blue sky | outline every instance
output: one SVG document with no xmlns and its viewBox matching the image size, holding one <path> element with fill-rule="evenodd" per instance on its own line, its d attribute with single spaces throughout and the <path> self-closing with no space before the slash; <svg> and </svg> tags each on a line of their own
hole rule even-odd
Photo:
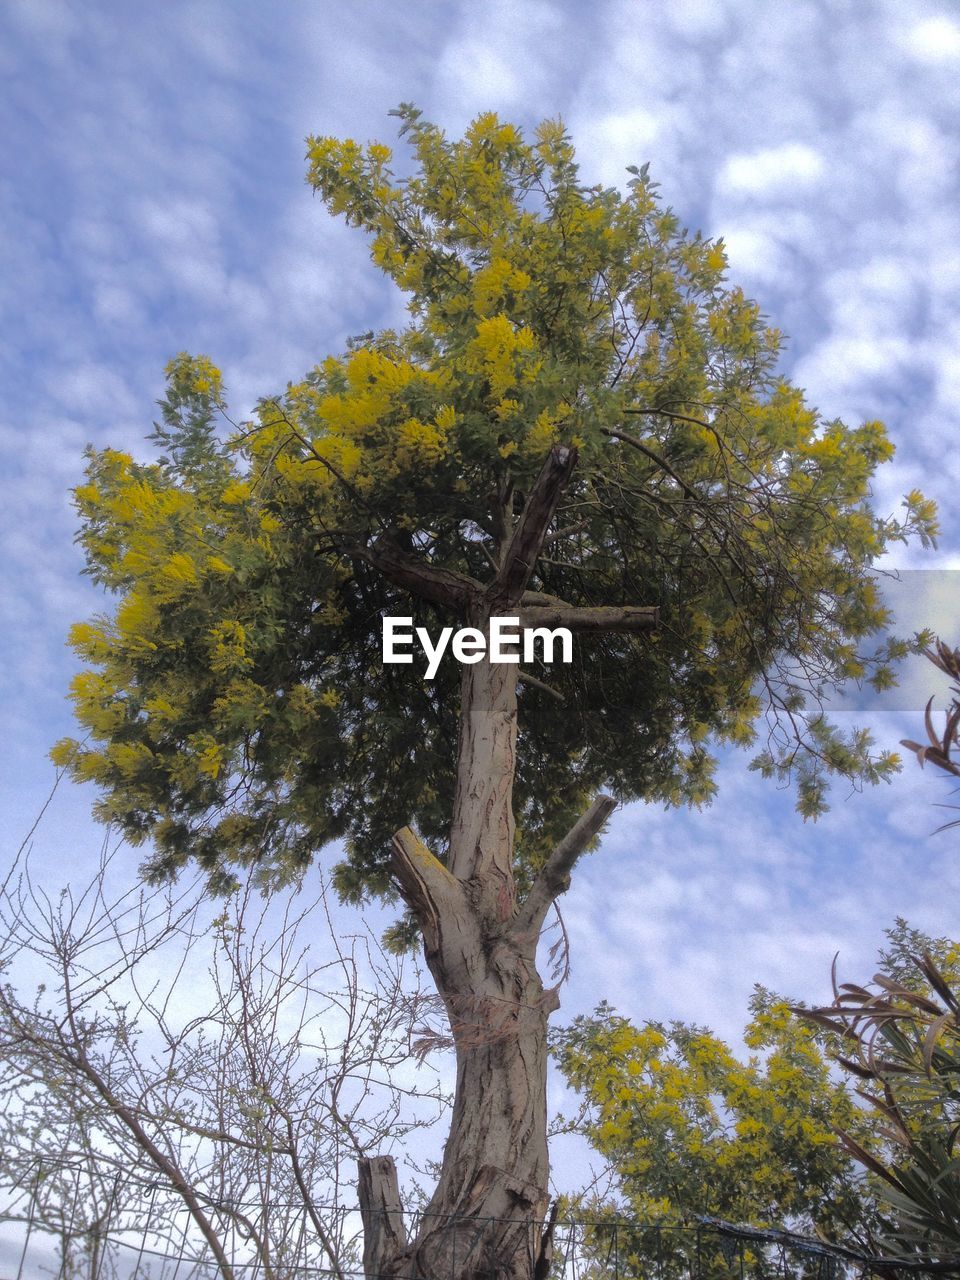
<svg viewBox="0 0 960 1280">
<path fill-rule="evenodd" d="M 494 109 L 524 126 L 560 113 L 573 134 L 586 180 L 623 183 L 625 165 L 645 162 L 686 225 L 726 238 L 732 275 L 790 337 L 783 367 L 827 418 L 884 418 L 899 452 L 874 485 L 875 509 L 896 514 L 901 495 L 916 485 L 941 504 L 939 551 L 901 550 L 884 567 L 908 570 L 903 629 L 928 625 L 960 644 L 957 420 L 960 397 L 960 10 L 953 3 L 838 0 L 645 0 L 381 3 L 71 3 L 7 0 L 0 23 L 0 67 L 7 124 L 0 182 L 3 401 L 0 405 L 3 779 L 4 859 L 26 832 L 54 777 L 44 753 L 73 726 L 64 694 L 74 665 L 63 644 L 69 623 L 103 606 L 81 570 L 70 497 L 86 441 L 144 452 L 165 362 L 180 349 L 208 353 L 222 368 L 238 414 L 359 332 L 398 320 L 398 300 L 368 261 L 362 237 L 330 219 L 304 183 L 304 135 L 329 133 L 394 141 L 389 109 L 407 99 L 454 134 L 481 110 Z M 561 1019 L 606 996 L 629 1016 L 693 1019 L 735 1036 L 754 981 L 807 1000 L 824 997 L 835 950 L 845 977 L 867 979 L 884 929 L 899 914 L 928 931 L 957 934 L 960 835 L 928 833 L 948 816 L 949 780 L 907 763 L 893 784 L 852 796 L 835 788 L 832 811 L 816 824 L 801 822 L 790 794 L 746 771 L 747 754 L 722 759 L 719 800 L 698 815 L 635 805 L 616 815 L 601 849 L 584 865 L 562 907 L 574 949 Z M 87 817 L 92 794 L 64 785 L 34 843 L 52 886 L 96 860 L 101 836 Z M 945 708 L 949 689 L 922 659 L 913 660 L 897 692 L 855 713 L 885 747 L 921 734 L 921 708 L 932 691 Z"/>
</svg>

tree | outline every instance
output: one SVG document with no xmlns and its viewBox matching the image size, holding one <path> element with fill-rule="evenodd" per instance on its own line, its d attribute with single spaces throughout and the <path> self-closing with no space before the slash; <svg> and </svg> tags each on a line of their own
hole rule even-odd
<svg viewBox="0 0 960 1280">
<path fill-rule="evenodd" d="M 886 1140 L 884 1151 L 868 1150 L 854 1132 L 841 1132 L 841 1142 L 876 1177 L 879 1191 L 892 1210 L 884 1240 L 891 1253 L 914 1262 L 923 1258 L 951 1275 L 960 1270 L 960 1155 L 957 1150 L 960 1112 L 960 946 L 945 939 L 930 940 L 899 921 L 890 935 L 892 945 L 870 987 L 834 981 L 835 1003 L 812 1011 L 796 1011 L 834 1034 L 844 1053 L 838 1059 L 876 1116 L 876 1127 Z"/>
<path fill-rule="evenodd" d="M 840 1127 L 856 1135 L 862 1148 L 877 1148 L 873 1129 L 844 1086 L 833 1078 L 823 1032 L 793 1018 L 786 1003 L 757 987 L 744 1039 L 750 1055 L 744 1061 L 708 1029 L 680 1023 L 634 1025 L 604 1004 L 551 1038 L 561 1072 L 583 1101 L 579 1114 L 569 1122 L 606 1160 L 615 1180 L 617 1199 L 603 1198 L 592 1206 L 591 1217 L 603 1218 L 617 1205 L 621 1257 L 633 1256 L 637 1267 L 677 1263 L 677 1274 L 688 1274 L 690 1259 L 682 1256 L 686 1240 L 676 1227 L 695 1227 L 704 1216 L 760 1227 L 784 1227 L 849 1247 L 870 1250 L 879 1223 L 876 1202 L 834 1136 Z M 631 1229 L 630 1222 L 667 1230 Z"/>
<path fill-rule="evenodd" d="M 377 1151 L 445 1114 L 445 1098 L 423 1080 L 416 1109 L 390 1073 L 414 1058 L 413 1034 L 428 1009 L 401 961 L 380 952 L 371 936 L 333 937 L 332 959 L 311 964 L 305 939 L 322 937 L 331 919 L 324 896 L 276 911 L 247 887 L 215 911 L 202 885 L 111 893 L 108 859 L 88 886 L 49 898 L 23 862 L 0 889 L 0 1187 L 21 1220 L 60 1239 L 63 1274 L 93 1277 L 123 1273 L 115 1255 L 118 1244 L 201 1260 L 229 1280 L 253 1265 L 275 1280 L 317 1267 L 340 1280 L 355 1272 L 354 1229 L 347 1215 L 332 1210 L 357 1157 Z"/>
<path fill-rule="evenodd" d="M 398 112 L 414 161 L 406 177 L 395 174 L 387 146 L 310 138 L 309 179 L 329 209 L 369 235 L 373 260 L 407 297 L 408 327 L 357 336 L 220 440 L 223 388 L 210 360 L 182 355 L 171 362 L 152 463 L 109 449 L 89 452 L 87 481 L 76 490 L 89 573 L 121 598 L 115 613 L 73 628 L 72 642 L 89 665 L 72 690 L 87 740 L 59 743 L 54 759 L 101 789 L 96 812 L 133 840 L 154 842 L 146 874 L 162 879 L 194 860 L 220 888 L 245 864 L 273 882 L 297 873 L 331 840 L 347 841 L 336 884 L 346 900 L 397 894 L 407 908 L 393 941 L 420 936 L 457 1045 L 457 1082 L 451 1130 L 436 1191 L 415 1240 L 397 1230 L 369 1242 L 368 1271 L 446 1277 L 465 1219 L 478 1225 L 458 1273 L 529 1276 L 536 1265 L 537 1235 L 513 1222 L 542 1218 L 547 1202 L 546 1025 L 559 1000 L 536 972 L 536 946 L 545 919 L 618 799 L 705 804 L 715 791 L 710 743 L 751 744 L 764 714 L 768 738 L 751 767 L 797 781 L 799 810 L 816 817 L 830 772 L 859 784 L 887 779 L 898 763 L 860 730 L 845 739 L 819 712 L 821 693 L 853 676 L 891 684 L 893 661 L 918 645 L 896 640 L 863 654 L 857 644 L 887 621 L 868 568 L 892 541 L 935 535 L 933 505 L 911 492 L 903 521 L 875 516 L 868 502 L 872 472 L 894 452 L 880 423 L 823 422 L 776 370 L 781 339 L 739 290 L 725 285 L 723 245 L 686 232 L 659 200 L 646 168 L 633 170 L 626 192 L 582 184 L 563 125 L 546 121 L 531 142 L 489 113 L 454 142 L 407 105 Z M 567 627 L 577 640 L 571 663 L 443 662 L 434 679 L 381 660 L 384 617 L 410 616 L 431 635 L 450 622 L 487 633 L 492 617 L 516 617 L 524 629 Z M 388 1164 L 364 1168 L 369 1222 L 399 1223 Z"/>
</svg>

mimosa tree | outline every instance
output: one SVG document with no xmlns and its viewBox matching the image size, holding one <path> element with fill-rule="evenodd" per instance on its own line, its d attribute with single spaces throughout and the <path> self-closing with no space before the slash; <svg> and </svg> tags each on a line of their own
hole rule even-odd
<svg viewBox="0 0 960 1280">
<path fill-rule="evenodd" d="M 337 883 L 344 900 L 399 896 L 406 909 L 393 940 L 421 940 L 457 1045 L 457 1098 L 438 1185 L 418 1233 L 408 1241 L 398 1212 L 368 1214 L 370 1274 L 532 1276 L 547 1199 L 546 1022 L 560 1001 L 536 971 L 536 947 L 545 919 L 618 800 L 703 805 L 714 793 L 712 745 L 762 743 L 750 767 L 797 783 L 800 813 L 818 815 L 829 773 L 858 784 L 888 778 L 898 762 L 860 730 L 845 737 L 821 716 L 820 694 L 851 677 L 891 684 L 891 663 L 917 645 L 891 639 L 867 654 L 858 645 L 887 621 L 869 566 L 894 541 L 935 535 L 933 506 L 913 491 L 901 521 L 871 511 L 869 479 L 894 452 L 882 425 L 823 421 L 777 370 L 780 338 L 741 291 L 726 284 L 723 244 L 686 233 L 642 168 L 621 191 L 582 183 L 562 124 L 546 121 L 527 142 L 516 128 L 484 114 L 455 142 L 406 106 L 398 112 L 414 161 L 397 177 L 387 146 L 311 137 L 308 178 L 329 209 L 369 236 L 373 260 L 407 298 L 408 326 L 360 336 L 228 431 L 220 375 L 206 358 L 172 360 L 153 462 L 108 449 L 90 452 L 87 479 L 76 492 L 90 574 L 120 598 L 114 613 L 74 628 L 72 642 L 89 666 L 72 689 L 85 740 L 58 744 L 55 761 L 100 787 L 97 814 L 149 848 L 146 874 L 162 879 L 195 861 L 225 890 L 235 867 L 257 865 L 267 881 L 297 877 L 325 844 L 345 841 Z M 518 617 L 520 628 L 567 627 L 575 639 L 572 663 L 442 662 L 435 678 L 382 660 L 382 620 L 399 615 L 435 634 L 447 624 L 487 631 L 491 617 Z M 396 1204 L 389 1160 L 363 1167 L 363 1201 L 372 1211 Z"/>
</svg>

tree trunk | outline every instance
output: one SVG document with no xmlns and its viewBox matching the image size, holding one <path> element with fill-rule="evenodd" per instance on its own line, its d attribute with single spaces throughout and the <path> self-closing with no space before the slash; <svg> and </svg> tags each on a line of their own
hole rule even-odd
<svg viewBox="0 0 960 1280">
<path fill-rule="evenodd" d="M 547 997 L 533 968 L 509 946 L 499 946 L 488 961 L 481 988 L 469 995 L 442 986 L 456 1045 L 457 1077 L 453 1114 L 438 1184 L 413 1242 L 397 1256 L 393 1274 L 437 1280 L 441 1277 L 498 1277 L 531 1280 L 538 1255 L 542 1222 L 547 1208 L 546 1077 L 546 1028 L 548 1012 L 559 1003 L 552 992 Z"/>
<path fill-rule="evenodd" d="M 512 864 L 514 833 L 512 794 L 517 728 L 516 665 L 492 664 L 485 660 L 463 668 L 458 775 L 448 869 L 442 865 L 407 827 L 394 838 L 394 866 L 405 897 L 421 924 L 427 962 L 446 1007 L 457 1056 L 457 1078 L 452 1122 L 437 1187 L 414 1239 L 388 1260 L 380 1246 L 370 1248 L 385 1275 L 439 1280 L 490 1277 L 531 1280 L 539 1252 L 541 1224 L 547 1208 L 546 1077 L 546 1018 L 560 1003 L 554 991 L 545 991 L 534 964 L 539 922 L 532 927 L 518 916 Z"/>
<path fill-rule="evenodd" d="M 548 1015 L 560 1005 L 555 989 L 545 990 L 536 969 L 536 949 L 546 910 L 567 887 L 574 861 L 599 830 L 615 802 L 601 796 L 551 854 L 522 903 L 518 902 L 513 867 L 515 825 L 512 804 L 517 738 L 517 664 L 490 662 L 485 654 L 481 661 L 463 665 L 456 788 L 447 865 L 442 864 L 408 827 L 396 833 L 393 842 L 393 870 L 403 896 L 421 926 L 426 961 L 445 1004 L 458 1060 L 452 1123 L 434 1196 L 407 1244 L 393 1206 L 399 1201 L 393 1162 L 370 1161 L 361 1180 L 368 1276 L 422 1280 L 532 1280 L 543 1274 L 543 1222 L 548 1202 L 548 1160 L 546 1134 L 546 1036 Z M 557 446 L 549 455 L 505 547 L 496 576 L 481 595 L 464 588 L 453 603 L 466 606 L 469 624 L 488 633 L 489 617 L 517 615 L 548 526 L 577 457 L 574 450 Z M 589 626 L 624 627 L 621 609 L 615 619 L 597 619 L 590 610 Z M 649 626 L 656 611 L 638 611 Z"/>
</svg>

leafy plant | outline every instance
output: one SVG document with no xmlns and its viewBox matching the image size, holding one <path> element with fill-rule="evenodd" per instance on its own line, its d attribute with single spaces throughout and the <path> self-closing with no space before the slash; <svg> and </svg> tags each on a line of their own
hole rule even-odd
<svg viewBox="0 0 960 1280">
<path fill-rule="evenodd" d="M 910 957 L 910 969 L 899 978 L 880 971 L 868 987 L 834 981 L 835 1000 L 831 1006 L 796 1012 L 837 1035 L 844 1051 L 836 1060 L 858 1083 L 857 1093 L 873 1108 L 878 1132 L 888 1144 L 887 1156 L 868 1150 L 849 1130 L 840 1133 L 844 1147 L 879 1179 L 878 1190 L 894 1211 L 887 1235 L 891 1247 L 906 1256 L 952 1257 L 960 1265 L 960 1078 L 960 952 L 949 947 L 939 963 L 929 951 Z"/>
</svg>

